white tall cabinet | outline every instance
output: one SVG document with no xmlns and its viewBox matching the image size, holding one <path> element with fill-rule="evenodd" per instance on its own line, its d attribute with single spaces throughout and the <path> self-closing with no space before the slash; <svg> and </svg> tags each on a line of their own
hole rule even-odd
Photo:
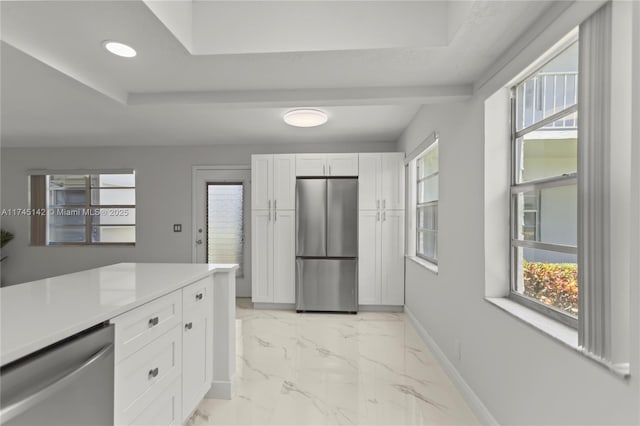
<svg viewBox="0 0 640 426">
<path fill-rule="evenodd" d="M 379 305 L 400 306 L 404 304 L 404 153 L 380 153 L 370 154 L 360 153 L 359 161 L 359 305 Z"/>
<path fill-rule="evenodd" d="M 252 155 L 252 162 L 252 291 L 252 301 L 259 303 L 279 303 L 290 304 L 295 303 L 295 165 L 295 154 L 283 154 L 281 155 Z"/>
</svg>

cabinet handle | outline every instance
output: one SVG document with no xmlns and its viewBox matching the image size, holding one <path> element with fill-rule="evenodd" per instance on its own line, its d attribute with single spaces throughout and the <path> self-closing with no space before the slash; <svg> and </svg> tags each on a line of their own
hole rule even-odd
<svg viewBox="0 0 640 426">
<path fill-rule="evenodd" d="M 268 221 L 271 221 L 271 211 L 269 208 L 268 213 Z"/>
<path fill-rule="evenodd" d="M 323 165 L 323 175 L 325 175 L 326 174 L 325 169 L 325 165 Z"/>
<path fill-rule="evenodd" d="M 332 168 L 330 164 L 329 166 L 329 174 L 331 177 L 332 173 Z"/>
<path fill-rule="evenodd" d="M 277 208 L 277 200 L 274 200 L 274 210 L 278 209 Z"/>
<path fill-rule="evenodd" d="M 157 368 L 151 369 L 149 370 L 148 375 L 148 379 L 151 379 L 157 377 L 159 373 L 159 368 L 155 367 Z"/>
<path fill-rule="evenodd" d="M 380 200 L 376 200 L 376 208 L 379 209 L 380 207 Z"/>
<path fill-rule="evenodd" d="M 382 202 L 382 208 L 385 209 L 386 207 L 386 200 L 385 198 Z"/>
<path fill-rule="evenodd" d="M 159 319 L 156 315 L 156 317 L 150 318 L 148 322 L 148 324 L 149 328 L 150 328 L 158 324 L 159 323 Z"/>
<path fill-rule="evenodd" d="M 202 300 L 203 296 L 203 294 L 201 293 L 197 293 L 195 297 L 196 301 L 201 300 Z"/>
<path fill-rule="evenodd" d="M 186 323 L 185 326 L 185 330 L 191 330 L 193 325 L 192 322 L 188 322 L 190 323 Z"/>
<path fill-rule="evenodd" d="M 277 220 L 277 211 L 274 211 L 274 222 L 278 221 Z"/>
<path fill-rule="evenodd" d="M 376 221 L 380 221 L 380 213 L 379 210 L 376 214 Z"/>
<path fill-rule="evenodd" d="M 382 216 L 382 221 L 386 221 L 386 211 L 383 211 Z"/>
</svg>

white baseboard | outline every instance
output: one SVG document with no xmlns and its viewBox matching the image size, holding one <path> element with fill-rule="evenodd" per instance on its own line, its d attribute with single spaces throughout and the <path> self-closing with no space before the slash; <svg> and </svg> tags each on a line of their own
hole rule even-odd
<svg viewBox="0 0 640 426">
<path fill-rule="evenodd" d="M 461 393 L 480 422 L 484 425 L 500 425 L 480 399 L 466 382 L 455 367 L 440 348 L 424 327 L 419 322 L 415 316 L 409 308 L 405 306 L 404 310 L 407 316 L 411 321 L 419 335 L 421 337 L 437 359 L 447 374 Z"/>
<path fill-rule="evenodd" d="M 235 392 L 235 387 L 233 381 L 213 381 L 210 390 L 206 393 L 206 398 L 221 399 L 226 399 L 231 400 Z"/>
</svg>

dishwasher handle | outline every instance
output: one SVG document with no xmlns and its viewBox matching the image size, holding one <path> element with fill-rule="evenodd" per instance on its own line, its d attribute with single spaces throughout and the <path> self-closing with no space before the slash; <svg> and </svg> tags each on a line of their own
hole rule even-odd
<svg viewBox="0 0 640 426">
<path fill-rule="evenodd" d="M 5 407 L 0 410 L 0 420 L 4 423 L 23 413 L 40 402 L 44 400 L 74 380 L 78 376 L 91 367 L 92 365 L 111 354 L 114 350 L 114 345 L 112 343 L 105 346 L 86 360 L 67 370 L 58 378 L 52 383 Z"/>
</svg>

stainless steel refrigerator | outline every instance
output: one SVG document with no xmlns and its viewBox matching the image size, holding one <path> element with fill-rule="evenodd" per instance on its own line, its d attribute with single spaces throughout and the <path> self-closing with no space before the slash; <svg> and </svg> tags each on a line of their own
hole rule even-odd
<svg viewBox="0 0 640 426">
<path fill-rule="evenodd" d="M 310 311 L 318 311 L 357 312 L 358 305 L 357 289 L 358 285 L 357 268 L 358 236 L 358 178 L 298 178 L 296 184 L 296 308 L 297 312 Z"/>
</svg>

